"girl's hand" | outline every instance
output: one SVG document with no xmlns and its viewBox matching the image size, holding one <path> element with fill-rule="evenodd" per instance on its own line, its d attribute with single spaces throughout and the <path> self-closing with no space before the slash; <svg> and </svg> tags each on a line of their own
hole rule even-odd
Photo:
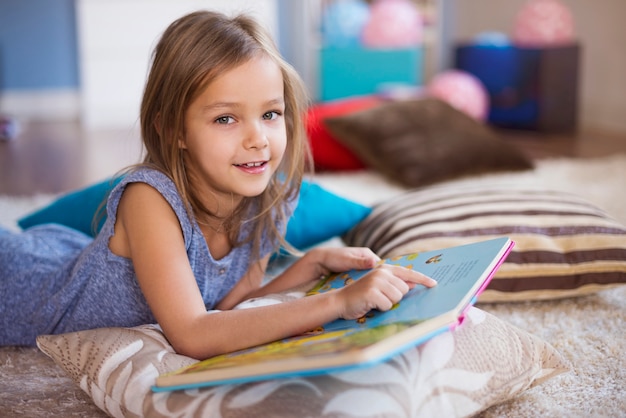
<svg viewBox="0 0 626 418">
<path fill-rule="evenodd" d="M 385 282 L 392 282 L 391 286 L 395 288 L 405 288 L 393 278 L 403 281 L 408 288 L 404 291 L 400 290 L 400 297 L 388 306 L 390 307 L 417 283 L 431 287 L 436 283 L 422 274 L 402 267 L 383 265 L 379 266 L 381 259 L 368 248 L 360 247 L 320 247 L 311 250 L 295 262 L 280 275 L 255 292 L 247 295 L 248 298 L 255 297 L 271 293 L 276 293 L 306 285 L 310 287 L 317 283 L 321 277 L 332 272 L 341 272 L 354 269 L 363 270 L 379 267 L 358 281 L 362 281 L 366 276 L 373 275 L 375 283 L 381 278 L 386 278 Z M 371 295 L 366 303 L 374 303 L 375 298 Z M 384 302 L 378 301 L 382 305 L 378 308 L 383 309 Z M 363 284 L 358 286 L 358 290 L 367 285 Z M 386 289 L 388 293 L 396 293 L 390 289 Z M 378 287 L 382 292 L 382 282 Z M 347 303 L 353 306 L 356 301 Z M 350 290 L 349 295 L 356 291 Z M 371 278 L 364 281 L 369 282 Z"/>
<path fill-rule="evenodd" d="M 323 276 L 332 272 L 336 272 L 345 271 L 353 269 L 370 269 L 376 266 L 380 262 L 380 258 L 367 248 L 343 247 L 338 248 L 324 247 L 319 247 L 309 251 L 302 257 L 297 260 L 281 274 L 251 296 L 258 296 L 270 293 L 275 293 L 305 285 L 312 286 Z"/>
<path fill-rule="evenodd" d="M 346 319 L 358 319 L 374 308 L 384 312 L 391 309 L 394 304 L 400 301 L 407 292 L 418 284 L 428 287 L 436 286 L 436 281 L 420 273 L 405 267 L 384 264 L 376 268 L 358 280 L 334 292 L 337 300 L 338 312 L 339 317 Z"/>
<path fill-rule="evenodd" d="M 309 251 L 304 258 L 307 258 L 315 264 L 316 273 L 315 278 L 334 272 L 341 272 L 353 269 L 361 270 L 373 268 L 382 260 L 368 248 L 362 247 L 343 247 L 337 248 L 325 247 L 321 247 Z"/>
</svg>

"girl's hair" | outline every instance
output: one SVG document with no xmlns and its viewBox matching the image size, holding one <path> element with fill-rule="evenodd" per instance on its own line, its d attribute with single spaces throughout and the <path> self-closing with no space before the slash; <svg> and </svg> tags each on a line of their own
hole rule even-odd
<svg viewBox="0 0 626 418">
<path fill-rule="evenodd" d="M 141 131 L 146 153 L 143 164 L 160 170 L 172 179 L 184 201 L 188 203 L 189 216 L 215 216 L 203 205 L 199 195 L 185 170 L 185 165 L 191 163 L 185 156 L 186 151 L 179 147 L 179 139 L 185 136 L 185 113 L 190 105 L 217 76 L 261 55 L 269 57 L 279 66 L 283 76 L 287 141 L 286 151 L 280 166 L 267 188 L 261 195 L 251 198 L 244 198 L 233 214 L 223 220 L 232 244 L 238 245 L 251 240 L 253 244 L 253 257 L 251 263 L 258 259 L 260 246 L 263 236 L 276 246 L 281 245 L 291 248 L 284 240 L 277 226 L 277 219 L 285 226 L 287 219 L 286 209 L 289 201 L 297 196 L 305 170 L 310 159 L 303 118 L 308 103 L 304 85 L 296 72 L 280 55 L 270 35 L 254 20 L 244 15 L 239 15 L 231 18 L 219 13 L 208 11 L 199 11 L 184 16 L 173 22 L 164 32 L 153 53 L 152 62 L 141 105 L 140 115 Z M 242 238 L 239 233 L 245 222 L 254 222 L 255 228 Z"/>
</svg>

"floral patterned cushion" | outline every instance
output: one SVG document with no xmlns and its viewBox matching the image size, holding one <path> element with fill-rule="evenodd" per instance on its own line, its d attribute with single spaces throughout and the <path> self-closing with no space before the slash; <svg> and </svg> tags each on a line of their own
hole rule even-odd
<svg viewBox="0 0 626 418">
<path fill-rule="evenodd" d="M 444 333 L 381 364 L 366 368 L 311 377 L 291 378 L 182 391 L 154 393 L 151 389 L 158 375 L 194 363 L 193 359 L 176 354 L 156 324 L 130 328 L 105 328 L 58 335 L 45 335 L 38 338 L 38 347 L 65 370 L 102 410 L 114 417 L 220 416 L 225 417 L 260 416 L 276 417 L 313 416 L 469 416 L 512 398 L 552 377 L 569 370 L 569 366 L 558 352 L 548 343 L 477 308 L 471 308 L 464 323 L 454 331 Z M 278 302 L 298 296 L 292 294 L 275 296 L 249 302 L 240 307 Z"/>
</svg>

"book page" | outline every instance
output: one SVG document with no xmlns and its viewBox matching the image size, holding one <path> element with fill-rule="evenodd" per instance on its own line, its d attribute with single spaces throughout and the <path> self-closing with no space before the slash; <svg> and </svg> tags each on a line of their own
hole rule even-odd
<svg viewBox="0 0 626 418">
<path fill-rule="evenodd" d="M 385 263 L 399 265 L 419 271 L 436 280 L 438 284 L 432 288 L 418 285 L 407 293 L 404 298 L 389 311 L 383 312 L 373 310 L 358 320 L 336 320 L 324 326 L 325 331 L 353 328 L 360 328 L 391 324 L 398 322 L 410 322 L 414 323 L 426 320 L 456 309 L 469 302 L 474 295 L 472 291 L 482 279 L 493 271 L 492 266 L 508 238 L 502 238 L 469 245 L 415 254 L 383 260 Z M 340 288 L 364 276 L 369 270 L 353 270 L 348 272 L 329 276 L 322 284 L 312 290 L 309 294 L 322 293 Z"/>
</svg>

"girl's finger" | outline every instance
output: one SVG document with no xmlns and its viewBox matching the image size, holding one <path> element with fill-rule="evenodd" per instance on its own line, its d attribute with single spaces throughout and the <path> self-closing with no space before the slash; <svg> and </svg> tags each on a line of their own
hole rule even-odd
<svg viewBox="0 0 626 418">
<path fill-rule="evenodd" d="M 416 284 L 420 284 L 429 287 L 434 287 L 437 283 L 435 280 L 427 276 L 422 273 L 416 271 L 402 266 L 390 265 L 384 265 L 380 267 L 388 269 L 396 276 L 408 283 Z"/>
</svg>

